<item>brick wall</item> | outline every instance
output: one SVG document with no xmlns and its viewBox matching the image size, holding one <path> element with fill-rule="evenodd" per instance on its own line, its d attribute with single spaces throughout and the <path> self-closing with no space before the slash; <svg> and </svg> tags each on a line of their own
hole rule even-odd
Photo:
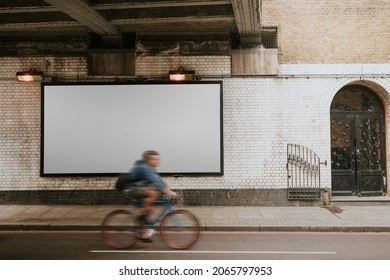
<svg viewBox="0 0 390 280">
<path fill-rule="evenodd" d="M 170 70 L 176 70 L 181 67 L 187 70 L 196 70 L 196 75 L 204 75 L 211 76 L 209 75 L 223 76 L 230 75 L 231 65 L 230 56 L 138 56 L 136 59 L 136 75 L 143 76 L 148 76 L 167 77 Z"/>
<path fill-rule="evenodd" d="M 329 0 L 325 1 L 317 0 L 312 1 L 300 0 L 291 1 L 279 0 L 262 0 L 262 25 L 267 26 L 278 26 L 279 62 L 283 64 L 296 63 L 388 63 L 390 59 L 388 48 L 390 41 L 390 33 L 388 33 L 390 5 L 390 1 L 364 0 Z"/>
<path fill-rule="evenodd" d="M 110 179 L 82 178 L 72 179 L 50 178 L 39 178 L 40 162 L 40 113 L 41 109 L 40 96 L 40 83 L 16 83 L 16 72 L 33 68 L 45 72 L 45 75 L 52 77 L 60 77 L 65 80 L 78 80 L 86 78 L 86 59 L 81 57 L 0 57 L 0 64 L 4 66 L 0 70 L 0 190 L 26 190 L 49 189 L 69 189 L 102 188 L 110 183 Z"/>
<path fill-rule="evenodd" d="M 97 78 L 87 76 L 87 66 L 85 57 L 49 57 L 38 56 L 36 57 L 0 57 L 0 63 L 5 66 L 0 71 L 0 190 L 94 190 L 111 188 L 115 179 L 102 177 L 80 178 L 43 178 L 39 177 L 40 165 L 40 112 L 41 108 L 40 99 L 40 83 L 17 83 L 15 75 L 17 71 L 26 70 L 34 68 L 45 73 L 47 79 L 66 81 L 83 81 Z M 198 75 L 216 75 L 221 76 L 230 74 L 230 56 L 206 56 L 188 57 L 141 57 L 137 59 L 137 75 L 150 76 L 166 76 L 171 68 L 181 66 L 190 69 L 196 69 Z M 167 178 L 168 181 L 173 181 L 183 188 L 204 188 L 205 184 L 197 180 L 183 183 L 179 179 Z M 202 181 L 207 181 L 209 186 L 217 187 L 221 186 L 221 178 L 209 178 Z"/>
<path fill-rule="evenodd" d="M 229 55 L 176 56 L 158 55 L 152 56 L 144 55 L 136 56 L 135 66 L 136 76 L 162 79 L 169 71 L 181 67 L 194 71 L 205 79 L 223 79 L 224 177 L 166 177 L 167 182 L 182 193 L 186 201 L 193 204 L 203 203 L 250 204 L 272 205 L 282 203 L 287 185 L 286 162 L 286 147 L 288 143 L 304 145 L 316 152 L 322 160 L 330 162 L 330 105 L 335 94 L 344 86 L 350 83 L 356 83 L 371 87 L 381 98 L 386 108 L 387 142 L 387 162 L 390 162 L 390 96 L 390 53 L 388 49 L 390 34 L 388 30 L 390 1 L 333 0 L 321 1 L 304 1 L 262 0 L 262 22 L 263 26 L 278 26 L 279 77 L 231 77 L 231 59 Z M 55 202 L 64 203 L 67 198 L 83 196 L 86 203 L 93 201 L 90 191 L 111 189 L 115 179 L 104 177 L 72 178 L 43 178 L 39 177 L 40 155 L 40 83 L 23 84 L 15 81 L 15 72 L 35 68 L 54 79 L 81 81 L 100 78 L 87 76 L 86 57 L 38 56 L 37 57 L 0 57 L 0 170 L 0 191 L 24 190 L 28 191 L 46 190 L 39 195 L 46 195 Z M 331 170 L 329 165 L 321 168 L 321 185 L 331 187 Z M 40 201 L 41 198 L 30 199 L 27 192 L 24 203 Z M 390 163 L 386 174 L 390 183 Z M 111 196 L 109 202 L 117 201 L 117 196 Z M 69 190 L 58 195 L 55 190 Z M 10 195 L 8 200 L 16 199 L 20 192 L 16 196 Z"/>
<path fill-rule="evenodd" d="M 332 100 L 337 91 L 349 83 L 359 83 L 370 87 L 380 95 L 385 105 L 389 124 L 389 112 L 388 108 L 390 87 L 389 64 L 353 65 L 292 65 L 281 65 L 279 77 L 228 77 L 230 57 L 222 56 L 203 57 L 137 57 L 136 75 L 148 75 L 148 69 L 153 69 L 153 74 L 163 75 L 174 65 L 179 64 L 196 70 L 198 74 L 215 76 L 207 79 L 223 79 L 224 177 L 166 177 L 167 182 L 177 189 L 184 192 L 188 190 L 184 197 L 199 193 L 205 200 L 198 200 L 190 196 L 189 201 L 214 202 L 219 189 L 227 201 L 238 199 L 242 204 L 258 202 L 263 205 L 277 204 L 277 200 L 284 196 L 283 189 L 287 188 L 286 171 L 286 147 L 288 143 L 304 145 L 315 151 L 320 156 L 321 160 L 330 162 L 330 118 L 329 111 Z M 0 61 L 3 66 L 0 72 L 0 190 L 81 190 L 106 190 L 111 188 L 115 179 L 104 177 L 78 178 L 39 178 L 40 136 L 40 84 L 35 83 L 25 84 L 16 82 L 15 73 L 25 68 L 37 68 L 50 76 L 81 81 L 88 79 L 85 58 L 81 57 L 2 57 Z M 330 165 L 322 167 L 321 185 L 330 187 L 331 177 Z M 253 192 L 248 192 L 246 196 L 236 190 L 262 191 L 257 193 L 258 197 L 253 200 Z M 276 197 L 267 192 L 275 190 Z"/>
</svg>

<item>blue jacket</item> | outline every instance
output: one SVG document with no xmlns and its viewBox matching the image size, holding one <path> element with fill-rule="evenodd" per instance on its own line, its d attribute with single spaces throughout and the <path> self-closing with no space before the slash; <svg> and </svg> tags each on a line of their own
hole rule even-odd
<svg viewBox="0 0 390 280">
<path fill-rule="evenodd" d="M 143 160 L 140 160 L 136 161 L 133 167 L 128 174 L 127 180 L 126 181 L 125 188 L 128 188 L 135 187 L 137 182 L 144 182 L 146 186 L 147 185 L 151 185 L 157 188 L 162 189 L 166 187 L 167 187 L 166 183 L 164 182 L 155 169 L 150 167 Z"/>
</svg>

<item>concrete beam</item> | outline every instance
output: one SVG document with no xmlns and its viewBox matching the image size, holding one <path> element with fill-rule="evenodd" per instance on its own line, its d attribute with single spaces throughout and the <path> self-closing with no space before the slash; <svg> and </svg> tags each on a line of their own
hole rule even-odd
<svg viewBox="0 0 390 280">
<path fill-rule="evenodd" d="M 103 40 L 111 44 L 121 43 L 122 39 L 121 34 L 116 28 L 116 27 L 106 20 L 83 0 L 69 0 L 65 1 L 61 0 L 43 0 L 47 3 L 57 8 L 94 32 L 102 37 Z"/>
<path fill-rule="evenodd" d="M 244 47 L 250 47 L 260 45 L 261 41 L 261 0 L 231 0 L 238 30 L 240 37 L 241 45 Z"/>
</svg>

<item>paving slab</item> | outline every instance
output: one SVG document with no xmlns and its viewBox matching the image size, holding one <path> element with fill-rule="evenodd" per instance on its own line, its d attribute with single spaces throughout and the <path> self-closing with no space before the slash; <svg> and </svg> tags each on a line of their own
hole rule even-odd
<svg viewBox="0 0 390 280">
<path fill-rule="evenodd" d="M 340 232 L 344 231 L 351 232 L 390 232 L 390 206 L 347 206 L 333 209 L 321 207 L 279 207 L 199 206 L 184 206 L 178 208 L 190 210 L 198 219 L 202 230 L 213 231 L 333 231 Z M 106 215 L 116 209 L 126 209 L 127 206 L 109 205 L 0 205 L 0 230 L 99 230 L 102 222 Z"/>
<path fill-rule="evenodd" d="M 0 221 L 3 220 L 15 220 L 15 218 L 14 217 L 18 215 L 20 213 L 32 206 L 20 205 L 7 205 L 7 206 L 1 209 L 0 212 Z"/>
</svg>

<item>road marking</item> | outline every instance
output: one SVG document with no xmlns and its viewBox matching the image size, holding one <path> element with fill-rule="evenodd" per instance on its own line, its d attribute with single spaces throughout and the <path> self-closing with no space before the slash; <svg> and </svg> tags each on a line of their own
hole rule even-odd
<svg viewBox="0 0 390 280">
<path fill-rule="evenodd" d="M 117 250 L 90 250 L 89 253 L 118 253 L 129 254 L 152 253 L 162 253 L 166 254 L 166 253 L 189 254 L 296 254 L 305 255 L 303 254 L 312 255 L 336 255 L 336 252 L 319 252 L 289 251 L 190 251 L 184 250 L 180 251 L 176 250 L 158 251 L 157 250 L 153 251 L 149 251 L 141 250 L 143 251 Z"/>
</svg>

